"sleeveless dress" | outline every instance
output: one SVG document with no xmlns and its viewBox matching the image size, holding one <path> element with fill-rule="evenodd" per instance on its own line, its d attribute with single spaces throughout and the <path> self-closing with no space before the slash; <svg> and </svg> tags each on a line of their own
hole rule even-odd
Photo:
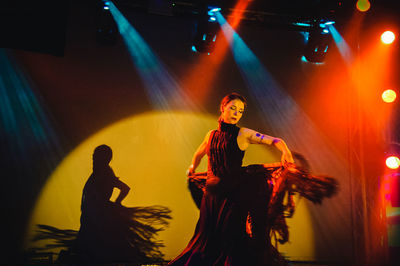
<svg viewBox="0 0 400 266">
<path fill-rule="evenodd" d="M 194 201 L 200 210 L 200 216 L 193 236 L 182 253 L 167 265 L 180 265 L 197 266 L 221 265 L 230 266 L 242 265 L 251 266 L 279 266 L 288 265 L 287 259 L 283 257 L 272 243 L 272 237 L 276 243 L 285 244 L 289 239 L 289 233 L 286 219 L 292 217 L 296 208 L 292 197 L 296 194 L 316 204 L 321 204 L 323 199 L 335 195 L 338 189 L 338 183 L 336 179 L 323 175 L 313 175 L 310 171 L 307 160 L 300 154 L 293 154 L 299 166 L 292 164 L 277 166 L 268 166 L 260 164 L 255 164 L 242 167 L 242 160 L 245 153 L 238 148 L 237 137 L 240 129 L 235 125 L 221 122 L 218 129 L 211 133 L 207 148 L 208 162 L 208 173 L 195 173 L 189 177 L 189 189 Z"/>
<path fill-rule="evenodd" d="M 237 138 L 240 128 L 233 124 L 229 124 L 221 122 L 218 129 L 213 131 L 210 135 L 207 148 L 208 162 L 208 167 L 205 191 L 200 208 L 200 216 L 193 236 L 189 243 L 182 253 L 167 265 L 199 265 L 203 266 L 212 265 L 248 265 L 248 255 L 247 244 L 248 238 L 245 232 L 246 222 L 248 210 L 241 202 L 241 184 L 244 174 L 242 163 L 244 152 L 239 149 L 237 142 Z"/>
</svg>

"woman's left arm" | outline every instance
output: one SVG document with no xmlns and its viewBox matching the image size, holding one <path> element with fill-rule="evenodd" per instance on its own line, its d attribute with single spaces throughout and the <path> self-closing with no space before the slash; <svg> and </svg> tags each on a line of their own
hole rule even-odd
<svg viewBox="0 0 400 266">
<path fill-rule="evenodd" d="M 115 184 L 115 188 L 116 186 L 120 191 L 120 192 L 116 200 L 115 201 L 116 203 L 121 204 L 122 200 L 126 197 L 130 190 L 130 187 L 126 184 L 123 182 L 119 180 L 117 180 Z"/>
<path fill-rule="evenodd" d="M 239 142 L 239 147 L 240 145 L 243 150 L 247 148 L 249 144 L 256 144 L 273 145 L 282 152 L 282 157 L 281 159 L 282 163 L 294 163 L 294 161 L 291 153 L 285 142 L 282 139 L 274 137 L 264 134 L 258 132 L 251 129 L 245 128 L 241 128 L 240 132 L 239 133 L 240 139 L 243 140 Z"/>
<path fill-rule="evenodd" d="M 286 144 L 283 140 L 279 138 L 275 138 L 275 139 L 273 142 L 274 146 L 279 149 L 282 153 L 282 155 L 281 160 L 283 164 L 290 163 L 294 163 L 294 160 L 291 152 L 288 148 Z"/>
</svg>

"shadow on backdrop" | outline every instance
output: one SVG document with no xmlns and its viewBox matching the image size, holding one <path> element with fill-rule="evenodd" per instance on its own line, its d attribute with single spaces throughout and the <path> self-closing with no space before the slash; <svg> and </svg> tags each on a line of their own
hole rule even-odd
<svg viewBox="0 0 400 266">
<path fill-rule="evenodd" d="M 38 229 L 33 241 L 51 240 L 49 244 L 34 251 L 42 252 L 57 248 L 62 248 L 56 261 L 64 264 L 87 263 L 126 263 L 138 265 L 162 262 L 164 256 L 160 250 L 163 245 L 162 241 L 156 239 L 157 233 L 162 230 L 169 224 L 168 220 L 171 219 L 170 210 L 166 207 L 157 205 L 145 207 L 124 207 L 120 202 L 126 197 L 130 189 L 128 185 L 118 179 L 109 165 L 112 158 L 112 149 L 106 145 L 99 145 L 93 152 L 93 171 L 86 183 L 83 190 L 81 205 L 80 231 L 70 230 L 63 230 L 47 225 L 38 225 Z M 110 200 L 114 188 L 118 188 L 120 192 L 114 203 Z"/>
</svg>

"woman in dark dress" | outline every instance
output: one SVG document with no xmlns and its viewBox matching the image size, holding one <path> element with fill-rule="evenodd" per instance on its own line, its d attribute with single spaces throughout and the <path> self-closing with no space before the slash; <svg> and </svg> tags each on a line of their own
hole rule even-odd
<svg viewBox="0 0 400 266">
<path fill-rule="evenodd" d="M 246 106 L 246 101 L 244 97 L 236 93 L 231 93 L 222 99 L 220 107 L 219 129 L 208 132 L 204 140 L 196 151 L 188 171 L 188 176 L 193 175 L 202 158 L 207 154 L 208 158 L 208 167 L 206 184 L 200 207 L 200 215 L 194 235 L 185 249 L 178 257 L 171 261 L 168 265 L 265 265 L 263 246 L 266 242 L 267 233 L 261 225 L 260 229 L 254 228 L 254 233 L 258 234 L 251 243 L 246 232 L 246 221 L 249 213 L 255 205 L 251 195 L 258 192 L 258 187 L 267 185 L 256 178 L 251 178 L 242 165 L 243 154 L 250 144 L 257 144 L 272 145 L 282 152 L 281 164 L 293 163 L 292 154 L 282 139 L 269 136 L 244 127 L 240 128 L 236 124 L 241 118 Z M 261 193 L 266 192 L 265 188 Z"/>
</svg>

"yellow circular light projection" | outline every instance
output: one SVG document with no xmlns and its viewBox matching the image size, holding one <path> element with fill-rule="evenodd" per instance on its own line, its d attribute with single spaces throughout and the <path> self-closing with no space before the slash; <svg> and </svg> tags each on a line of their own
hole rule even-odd
<svg viewBox="0 0 400 266">
<path fill-rule="evenodd" d="M 392 90 L 388 89 L 390 90 L 385 90 L 382 94 L 382 100 L 387 103 L 391 103 L 394 102 L 397 96 L 396 92 Z"/>
<path fill-rule="evenodd" d="M 369 10 L 371 5 L 369 1 L 367 0 L 358 0 L 356 4 L 357 9 L 362 12 L 368 11 Z"/>
<path fill-rule="evenodd" d="M 217 127 L 217 118 L 212 116 L 200 114 L 175 112 L 165 113 L 147 113 L 124 119 L 100 131 L 86 140 L 78 146 L 60 163 L 43 188 L 32 214 L 26 238 L 25 248 L 37 247 L 40 243 L 33 243 L 29 241 L 35 234 L 37 224 L 47 225 L 63 230 L 67 229 L 78 230 L 80 226 L 80 204 L 84 185 L 92 171 L 92 153 L 96 146 L 106 144 L 113 149 L 113 158 L 110 164 L 116 175 L 131 188 L 130 192 L 121 204 L 128 207 L 139 206 L 162 205 L 171 209 L 172 219 L 169 226 L 157 236 L 163 241 L 166 246 L 161 250 L 167 260 L 175 257 L 184 249 L 193 234 L 198 217 L 199 211 L 194 203 L 188 190 L 185 172 L 190 164 L 193 154 L 209 130 Z M 313 232 L 309 213 L 305 204 L 301 204 L 298 208 L 294 217 L 288 221 L 292 238 L 290 243 L 280 246 L 280 251 L 295 258 L 307 258 L 312 260 L 314 256 L 314 241 L 304 241 L 304 239 L 313 239 Z M 270 150 L 260 145 L 252 145 L 246 153 L 243 164 L 265 163 L 277 161 L 281 157 L 274 149 Z M 203 159 L 197 171 L 206 171 L 206 158 Z M 116 199 L 114 193 L 111 199 Z"/>
<path fill-rule="evenodd" d="M 394 42 L 395 38 L 395 34 L 391 31 L 384 31 L 386 32 L 382 33 L 381 37 L 381 41 L 386 44 L 390 44 Z"/>
<path fill-rule="evenodd" d="M 391 169 L 395 169 L 399 168 L 400 164 L 400 159 L 398 157 L 394 156 L 391 156 L 386 159 L 386 163 L 387 167 Z"/>
</svg>

